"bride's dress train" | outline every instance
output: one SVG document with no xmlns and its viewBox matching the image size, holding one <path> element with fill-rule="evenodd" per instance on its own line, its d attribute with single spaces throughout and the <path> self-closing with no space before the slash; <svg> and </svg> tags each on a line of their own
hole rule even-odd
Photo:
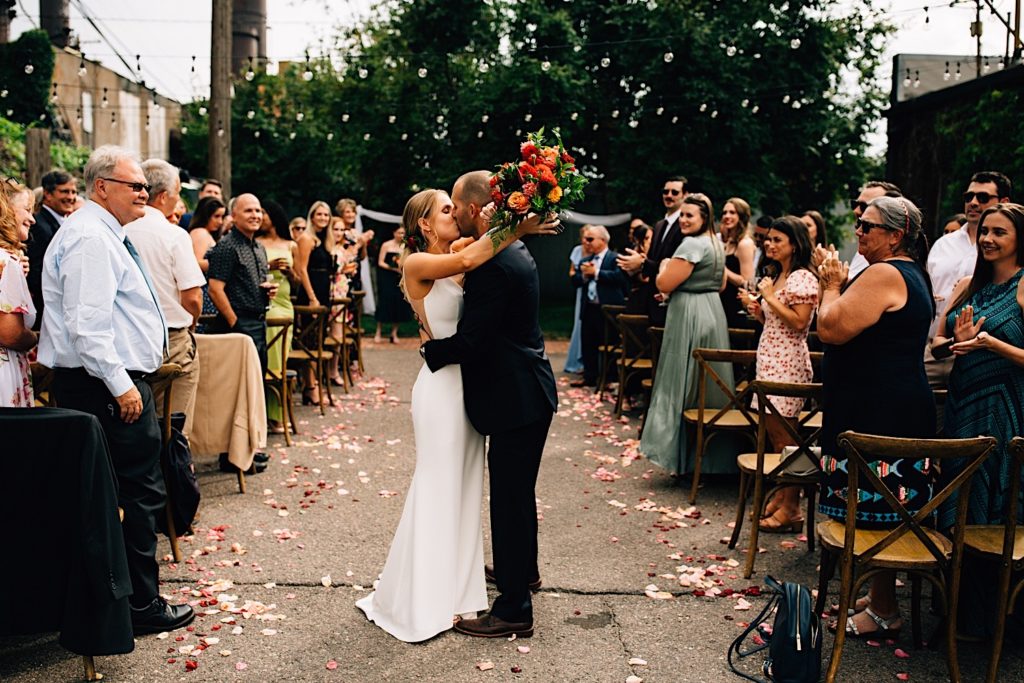
<svg viewBox="0 0 1024 683">
<path fill-rule="evenodd" d="M 451 628 L 454 616 L 486 610 L 488 605 L 484 576 L 481 519 L 485 438 L 473 429 L 465 413 L 460 367 L 452 365 L 433 373 L 423 364 L 412 391 L 412 407 L 416 452 L 416 467 L 403 510 L 383 571 L 373 593 L 355 603 L 372 621 L 399 640 L 418 643 Z M 422 303 L 421 317 L 434 339 L 454 335 L 462 310 L 462 288 L 451 278 L 436 281 Z"/>
</svg>

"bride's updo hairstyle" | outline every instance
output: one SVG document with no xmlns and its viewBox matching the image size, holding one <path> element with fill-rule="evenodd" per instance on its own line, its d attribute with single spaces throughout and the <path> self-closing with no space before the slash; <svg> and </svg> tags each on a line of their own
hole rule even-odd
<svg viewBox="0 0 1024 683">
<path fill-rule="evenodd" d="M 419 220 L 429 218 L 435 205 L 437 197 L 441 190 L 435 189 L 427 189 L 419 192 L 409 199 L 403 211 L 402 222 L 406 235 L 404 257 L 411 253 L 424 252 L 428 249 L 429 243 L 419 224 Z"/>
</svg>

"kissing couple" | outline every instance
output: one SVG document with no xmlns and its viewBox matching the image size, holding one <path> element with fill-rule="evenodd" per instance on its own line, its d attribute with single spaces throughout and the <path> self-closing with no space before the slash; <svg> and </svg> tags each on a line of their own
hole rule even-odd
<svg viewBox="0 0 1024 683">
<path fill-rule="evenodd" d="M 490 228 L 490 172 L 476 171 L 460 176 L 450 194 L 436 188 L 420 191 L 409 200 L 402 215 L 407 247 L 402 262 L 404 294 L 420 320 L 423 364 L 413 388 L 411 408 L 416 446 L 416 467 L 399 524 L 375 591 L 356 603 L 368 618 L 397 639 L 420 643 L 450 628 L 474 637 L 530 637 L 534 631 L 531 591 L 540 588 L 535 489 L 543 448 L 557 403 L 555 383 L 538 320 L 540 291 L 536 264 L 519 237 L 558 233 L 555 217 L 532 215 L 515 224 Z M 491 438 L 486 453 L 489 473 L 493 568 L 484 567 L 481 514 L 485 436 Z M 499 595 L 486 613 L 488 604 L 485 580 L 494 580 Z"/>
</svg>

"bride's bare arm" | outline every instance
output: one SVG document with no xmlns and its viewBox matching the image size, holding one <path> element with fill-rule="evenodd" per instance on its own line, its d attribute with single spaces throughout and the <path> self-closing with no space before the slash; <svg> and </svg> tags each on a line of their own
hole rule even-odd
<svg viewBox="0 0 1024 683">
<path fill-rule="evenodd" d="M 506 226 L 491 229 L 475 242 L 456 253 L 442 254 L 434 254 L 423 252 L 412 254 L 406 258 L 403 269 L 407 279 L 425 283 L 434 281 L 474 270 L 492 258 L 498 253 L 524 235 L 555 234 L 559 223 L 557 218 L 548 219 L 538 215 L 527 218 L 514 227 Z"/>
</svg>

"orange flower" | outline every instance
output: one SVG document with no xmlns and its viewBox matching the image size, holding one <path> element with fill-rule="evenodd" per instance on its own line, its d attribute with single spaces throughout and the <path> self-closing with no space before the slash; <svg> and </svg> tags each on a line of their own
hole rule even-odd
<svg viewBox="0 0 1024 683">
<path fill-rule="evenodd" d="M 558 203 L 562 197 L 563 192 L 561 186 L 555 185 L 549 192 L 547 195 L 547 200 L 552 203 Z"/>
<path fill-rule="evenodd" d="M 521 146 L 521 156 L 523 160 L 532 162 L 534 157 L 540 152 L 534 143 L 530 142 L 524 142 Z"/>
<path fill-rule="evenodd" d="M 556 186 L 557 182 L 551 168 L 542 165 L 537 167 L 537 175 L 539 182 Z"/>
<path fill-rule="evenodd" d="M 525 182 L 522 187 L 522 191 L 526 196 L 531 198 L 535 195 L 537 188 L 536 183 L 530 182 Z"/>
<path fill-rule="evenodd" d="M 526 212 L 530 205 L 530 200 L 524 193 L 516 191 L 510 194 L 507 200 L 507 204 L 510 209 L 521 214 Z"/>
<path fill-rule="evenodd" d="M 541 163 L 542 163 L 550 168 L 554 168 L 559 155 L 558 150 L 552 147 L 546 147 L 541 150 Z"/>
</svg>

